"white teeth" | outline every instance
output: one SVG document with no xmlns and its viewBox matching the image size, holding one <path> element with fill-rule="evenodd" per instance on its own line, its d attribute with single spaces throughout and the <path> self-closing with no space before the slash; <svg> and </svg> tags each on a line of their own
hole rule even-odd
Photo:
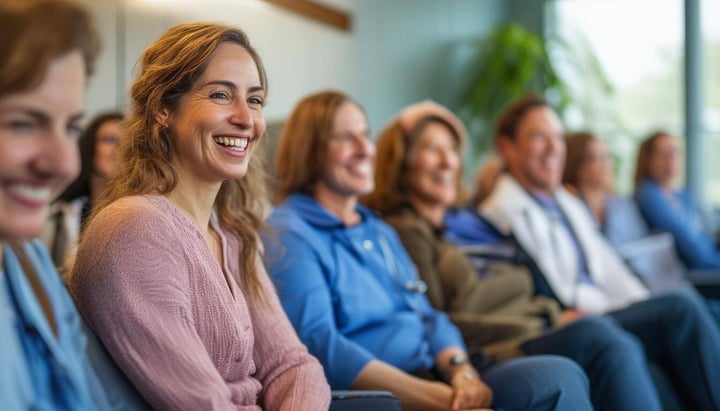
<svg viewBox="0 0 720 411">
<path fill-rule="evenodd" d="M 230 148 L 236 151 L 243 151 L 247 147 L 249 143 L 248 138 L 223 137 L 215 137 L 214 141 L 219 144 Z"/>
<path fill-rule="evenodd" d="M 371 173 L 372 172 L 372 168 L 370 164 L 366 163 L 362 163 L 357 165 L 353 167 L 353 170 L 357 173 L 366 175 Z"/>
<path fill-rule="evenodd" d="M 41 187 L 33 186 L 25 184 L 13 184 L 15 185 L 7 186 L 8 190 L 19 196 L 24 197 L 33 201 L 49 201 L 51 196 L 52 192 L 50 188 L 45 186 Z"/>
</svg>

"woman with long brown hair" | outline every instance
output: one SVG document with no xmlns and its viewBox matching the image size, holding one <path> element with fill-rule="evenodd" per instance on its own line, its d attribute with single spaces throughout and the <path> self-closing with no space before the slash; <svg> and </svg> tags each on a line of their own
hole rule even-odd
<svg viewBox="0 0 720 411">
<path fill-rule="evenodd" d="M 712 229 L 703 218 L 700 206 L 689 191 L 677 185 L 681 166 L 681 161 L 678 144 L 674 137 L 666 132 L 658 132 L 650 135 L 642 142 L 638 152 L 635 177 L 635 199 L 642 214 L 652 229 L 670 232 L 673 236 L 678 253 L 689 269 L 720 269 L 720 251 L 713 237 Z"/>
<path fill-rule="evenodd" d="M 633 200 L 616 194 L 614 186 L 614 180 L 611 155 L 606 144 L 595 134 L 588 132 L 569 133 L 565 138 L 567 155 L 566 163 L 563 173 L 562 182 L 566 189 L 577 196 L 585 203 L 604 235 L 614 247 L 619 247 L 649 234 L 649 229 Z"/>
<path fill-rule="evenodd" d="M 327 408 L 331 396 L 320 365 L 299 341 L 285 315 L 259 257 L 260 245 L 256 232 L 260 226 L 266 203 L 261 170 L 255 153 L 267 129 L 263 114 L 268 85 L 262 62 L 243 31 L 234 27 L 209 23 L 187 23 L 174 26 L 146 48 L 140 60 L 141 70 L 131 89 L 132 106 L 121 139 L 118 169 L 113 175 L 81 238 L 69 285 L 80 309 L 115 361 L 152 406 L 159 409 L 226 410 L 230 409 L 317 410 Z"/>
</svg>

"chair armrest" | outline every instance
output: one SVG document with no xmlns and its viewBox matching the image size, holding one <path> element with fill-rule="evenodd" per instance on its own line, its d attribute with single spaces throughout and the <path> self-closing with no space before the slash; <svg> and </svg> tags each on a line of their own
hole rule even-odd
<svg viewBox="0 0 720 411">
<path fill-rule="evenodd" d="M 331 403 L 329 411 L 363 411 L 367 410 L 380 411 L 402 411 L 400 400 L 390 392 L 386 391 L 343 390 L 333 390 Z"/>
<path fill-rule="evenodd" d="M 704 270 L 699 269 L 695 270 L 687 270 L 686 277 L 693 286 L 704 296 L 710 298 L 720 299 L 720 270 Z"/>
<path fill-rule="evenodd" d="M 616 248 L 617 252 L 625 262 L 639 277 L 652 293 L 661 292 L 679 287 L 687 283 L 685 267 L 677 255 L 672 235 L 665 232 L 659 232 L 626 243 Z"/>
</svg>

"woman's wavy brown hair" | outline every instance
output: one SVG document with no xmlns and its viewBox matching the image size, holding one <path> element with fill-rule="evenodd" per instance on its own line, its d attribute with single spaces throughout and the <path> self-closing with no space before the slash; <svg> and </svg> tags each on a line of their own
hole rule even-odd
<svg viewBox="0 0 720 411">
<path fill-rule="evenodd" d="M 32 89 L 42 81 L 52 61 L 72 51 L 78 51 L 82 54 L 87 76 L 93 73 L 96 58 L 100 50 L 99 36 L 95 29 L 93 20 L 88 11 L 79 5 L 69 1 L 59 0 L 1 0 L 0 5 L 0 48 L 2 55 L 0 62 L 0 97 L 10 94 Z"/>
<path fill-rule="evenodd" d="M 85 8 L 73 2 L 61 0 L 1 0 L 0 5 L 0 72 L 0 99 L 10 94 L 28 91 L 41 84 L 51 63 L 55 60 L 71 52 L 78 51 L 82 55 L 87 77 L 93 72 L 95 61 L 100 49 L 99 35 L 95 29 L 92 17 Z M 57 334 L 57 322 L 53 314 L 52 303 L 38 275 L 38 271 L 25 252 L 25 246 L 21 238 L 8 239 L 19 260 L 25 274 L 32 287 L 53 332 Z"/>
<path fill-rule="evenodd" d="M 373 209 L 382 213 L 388 213 L 408 204 L 409 194 L 407 183 L 410 156 L 424 129 L 431 123 L 439 123 L 445 125 L 452 133 L 456 141 L 459 156 L 466 137 L 464 128 L 452 114 L 433 106 L 429 108 L 422 108 L 424 112 L 416 115 L 409 121 L 404 121 L 402 113 L 386 127 L 380 134 L 377 141 L 377 155 L 375 175 L 375 188 L 373 192 L 361 198 L 361 202 Z M 463 172 L 461 167 L 457 181 L 458 203 L 464 202 L 466 196 L 461 177 Z"/>
<path fill-rule="evenodd" d="M 566 147 L 566 160 L 562 178 L 562 183 L 571 187 L 577 190 L 579 187 L 579 177 L 581 169 L 588 162 L 588 151 L 590 144 L 594 141 L 599 140 L 594 134 L 587 132 L 568 133 L 565 137 Z"/>
<path fill-rule="evenodd" d="M 178 182 L 178 176 L 171 159 L 173 140 L 166 129 L 156 119 L 163 109 L 176 111 L 182 97 L 191 90 L 202 75 L 216 50 L 223 43 L 230 42 L 241 46 L 251 55 L 258 69 L 262 87 L 267 91 L 267 78 L 262 62 L 245 33 L 238 28 L 214 23 L 186 23 L 174 26 L 145 49 L 139 62 L 141 71 L 131 87 L 131 108 L 123 126 L 116 171 L 109 177 L 108 187 L 93 212 L 93 217 L 110 203 L 122 197 L 152 193 L 167 194 L 173 191 Z M 260 156 L 256 154 L 251 159 L 248 172 L 244 178 L 224 181 L 217 195 L 214 205 L 220 224 L 238 236 L 242 249 L 240 254 L 241 284 L 251 296 L 263 299 L 262 291 L 255 266 L 260 245 L 257 235 L 267 206 L 265 175 Z"/>
<path fill-rule="evenodd" d="M 360 105 L 343 93 L 335 91 L 324 91 L 303 98 L 296 106 L 284 127 L 277 151 L 275 167 L 278 183 L 278 187 L 275 200 L 279 203 L 295 192 L 312 194 L 313 185 L 320 179 L 327 162 L 327 147 L 332 135 L 336 113 L 342 105 L 349 102 L 356 105 L 362 109 Z"/>
<path fill-rule="evenodd" d="M 643 140 L 638 149 L 635 171 L 633 181 L 635 191 L 644 180 L 651 177 L 650 164 L 651 157 L 653 156 L 655 149 L 655 145 L 658 140 L 663 137 L 670 136 L 670 134 L 664 131 L 658 131 L 650 134 Z"/>
</svg>

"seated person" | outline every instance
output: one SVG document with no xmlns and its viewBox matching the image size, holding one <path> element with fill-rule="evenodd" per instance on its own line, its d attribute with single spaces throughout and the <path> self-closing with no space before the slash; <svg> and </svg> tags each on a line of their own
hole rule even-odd
<svg viewBox="0 0 720 411">
<path fill-rule="evenodd" d="M 668 232 L 673 235 L 678 253 L 689 269 L 720 269 L 720 252 L 711 232 L 703 220 L 701 211 L 689 191 L 675 186 L 680 171 L 681 163 L 677 143 L 673 137 L 666 133 L 660 132 L 652 135 L 642 142 L 638 152 L 635 177 L 635 199 L 642 214 L 651 228 Z"/>
<path fill-rule="evenodd" d="M 614 319 L 618 325 L 633 335 L 645 350 L 648 360 L 661 366 L 676 384 L 677 393 L 691 402 L 693 409 L 720 409 L 720 387 L 716 382 L 720 376 L 720 353 L 716 348 L 720 342 L 720 332 L 703 302 L 688 293 L 671 293 L 649 299 L 649 293 L 600 234 L 586 208 L 580 201 L 562 188 L 561 178 L 565 157 L 565 145 L 560 120 L 544 99 L 531 95 L 518 100 L 506 109 L 498 119 L 495 132 L 496 146 L 507 164 L 507 171 L 498 180 L 495 191 L 479 206 L 483 216 L 503 234 L 514 236 L 516 242 L 531 259 L 547 284 L 548 295 L 554 297 L 565 309 L 588 313 L 605 313 Z"/>
<path fill-rule="evenodd" d="M 267 204 L 255 154 L 266 128 L 263 111 L 268 84 L 261 60 L 244 33 L 239 28 L 211 23 L 187 23 L 174 26 L 144 50 L 139 74 L 131 89 L 132 106 L 119 148 L 118 169 L 107 182 L 108 186 L 81 237 L 74 266 L 67 283 L 88 324 L 132 383 L 155 409 L 179 410 L 320 410 L 329 408 L 330 391 L 321 366 L 300 342 L 282 309 L 259 256 L 261 246 L 257 233 Z"/>
<path fill-rule="evenodd" d="M 68 250 L 76 241 L 82 227 L 86 222 L 90 214 L 93 204 L 97 202 L 104 188 L 105 180 L 114 168 L 115 157 L 114 152 L 119 142 L 118 135 L 120 123 L 123 118 L 122 114 L 118 112 L 107 112 L 96 116 L 85 129 L 78 142 L 80 148 L 81 174 L 52 204 L 50 214 L 51 218 L 41 234 L 40 238 L 50 250 L 54 262 L 57 267 L 63 267 L 64 259 Z"/>
<path fill-rule="evenodd" d="M 617 195 L 614 191 L 613 173 L 611 163 L 611 157 L 603 141 L 592 133 L 576 133 L 566 136 L 567 159 L 562 179 L 566 189 L 577 196 L 587 207 L 599 228 L 609 242 L 652 291 L 657 292 L 686 285 L 685 277 L 685 268 L 675 252 L 672 236 L 666 233 L 652 233 L 645 222 L 633 200 Z"/>
<path fill-rule="evenodd" d="M 649 230 L 633 201 L 622 197 L 614 192 L 614 182 L 612 166 L 612 158 L 604 142 L 592 133 L 581 132 L 568 134 L 565 139 L 567 156 L 562 178 L 562 182 L 567 191 L 575 195 L 583 201 L 605 236 L 610 243 L 617 247 L 647 235 Z"/>
<path fill-rule="evenodd" d="M 534 306 L 530 286 L 522 293 L 510 293 L 516 287 L 526 283 L 527 270 L 518 266 L 485 279 L 480 278 L 471 264 L 459 250 L 443 238 L 445 214 L 455 204 L 461 188 L 461 149 L 466 139 L 466 132 L 460 120 L 445 108 L 433 103 L 421 103 L 406 108 L 381 132 L 377 142 L 377 163 L 374 192 L 362 199 L 364 203 L 382 212 L 386 221 L 396 228 L 402 241 L 416 265 L 421 277 L 428 285 L 428 295 L 433 307 L 450 312 L 452 320 L 457 320 L 464 335 L 472 335 L 473 322 L 462 321 L 471 314 L 481 320 L 489 316 L 487 330 L 504 329 L 503 320 L 509 323 L 539 323 L 538 307 Z M 632 336 L 607 317 L 587 316 L 565 324 L 558 322 L 555 329 L 535 328 L 535 333 L 527 332 L 514 339 L 519 352 L 526 355 L 553 354 L 566 356 L 582 366 L 590 379 L 591 396 L 594 408 L 600 410 L 658 410 L 662 409 L 645 360 L 645 354 Z M 504 339 L 502 333 L 487 332 L 500 340 Z M 486 348 L 491 347 L 499 341 L 490 341 Z"/>
<path fill-rule="evenodd" d="M 306 97 L 297 105 L 285 126 L 279 145 L 276 164 L 280 203 L 269 216 L 268 229 L 263 233 L 265 260 L 285 310 L 303 341 L 323 365 L 333 389 L 376 389 L 392 391 L 400 399 L 405 410 L 483 409 L 582 410 L 591 408 L 585 375 L 576 364 L 560 357 L 542 356 L 505 361 L 498 364 L 486 364 L 482 355 L 470 356 L 458 331 L 444 313 L 432 309 L 425 296 L 415 268 L 394 231 L 358 202 L 358 197 L 373 191 L 375 148 L 370 138 L 366 115 L 359 105 L 341 93 L 327 91 Z"/>
<path fill-rule="evenodd" d="M 122 392 L 122 375 L 106 357 L 96 357 L 98 362 L 91 363 L 89 352 L 94 352 L 93 339 L 84 334 L 82 321 L 43 244 L 34 238 L 40 233 L 46 220 L 51 200 L 77 176 L 79 169 L 76 141 L 84 107 L 84 95 L 89 75 L 93 70 L 99 39 L 89 12 L 79 5 L 61 0 L 3 0 L 0 4 L 0 178 L 3 187 L 0 191 L 0 354 L 0 409 L 5 410 L 58 410 L 101 411 L 114 409 L 141 410 L 140 403 L 132 403 L 131 392 Z"/>
</svg>

